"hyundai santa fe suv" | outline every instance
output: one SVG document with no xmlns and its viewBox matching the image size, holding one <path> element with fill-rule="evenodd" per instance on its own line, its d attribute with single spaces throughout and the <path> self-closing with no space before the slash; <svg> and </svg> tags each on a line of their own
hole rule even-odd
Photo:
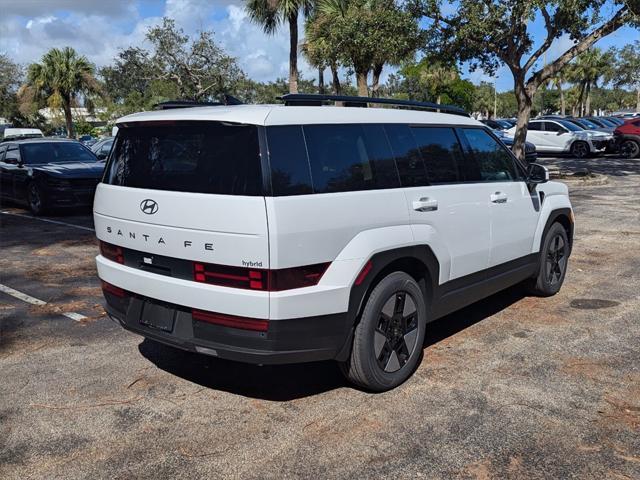
<svg viewBox="0 0 640 480">
<path fill-rule="evenodd" d="M 486 126 L 453 108 L 438 106 L 442 113 L 411 109 L 357 107 L 380 99 L 350 98 L 346 106 L 326 106 L 325 102 L 346 97 L 285 95 L 285 105 L 243 105 L 190 108 L 133 114 L 119 120 L 117 137 L 95 197 L 94 220 L 101 251 L 96 260 L 109 315 L 127 329 L 167 345 L 225 359 L 262 364 L 290 363 L 334 359 L 351 382 L 373 391 L 389 390 L 408 378 L 420 362 L 427 323 L 521 281 L 537 296 L 556 294 L 564 281 L 573 238 L 573 216 L 566 185 L 549 181 L 545 167 L 521 164 Z"/>
</svg>

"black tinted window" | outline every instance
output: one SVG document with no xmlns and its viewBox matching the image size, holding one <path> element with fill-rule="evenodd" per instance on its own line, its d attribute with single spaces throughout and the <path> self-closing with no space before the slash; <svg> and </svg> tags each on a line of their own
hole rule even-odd
<svg viewBox="0 0 640 480">
<path fill-rule="evenodd" d="M 144 125 L 120 128 L 107 168 L 106 183 L 130 187 L 189 192 L 254 196 L 262 194 L 262 181 L 257 127 L 253 126 L 210 122 L 182 122 L 177 124 L 163 125 Z"/>
<path fill-rule="evenodd" d="M 424 164 L 419 152 L 415 139 L 412 134 L 410 128 L 406 125 L 386 125 L 385 128 L 396 162 L 400 177 L 402 186 L 408 187 L 428 185 L 428 180 Z"/>
<path fill-rule="evenodd" d="M 542 126 L 542 122 L 531 122 L 528 127 L 528 130 L 535 131 L 541 131 L 543 130 Z"/>
<path fill-rule="evenodd" d="M 544 125 L 545 131 L 554 132 L 562 132 L 566 131 L 566 129 L 559 125 L 553 122 L 544 122 Z"/>
<path fill-rule="evenodd" d="M 484 181 L 501 181 L 516 180 L 517 178 L 515 167 L 512 158 L 506 149 L 483 129 L 473 128 L 464 128 L 463 131 L 472 153 L 472 166 L 465 174 L 467 180 Z"/>
<path fill-rule="evenodd" d="M 399 181 L 389 146 L 384 136 L 384 130 L 381 126 L 369 125 L 306 125 L 304 130 L 311 169 L 314 191 L 320 193 L 387 188 L 399 187 Z"/>
<path fill-rule="evenodd" d="M 58 163 L 79 161 L 82 162 L 96 162 L 96 156 L 81 144 L 73 142 L 39 143 L 22 144 L 23 161 L 27 164 Z"/>
<path fill-rule="evenodd" d="M 459 181 L 458 165 L 461 160 L 461 151 L 459 143 L 453 128 L 425 127 L 414 127 L 412 130 L 418 146 L 426 168 L 428 181 L 431 183 L 448 183 Z"/>
<path fill-rule="evenodd" d="M 305 194 L 313 193 L 309 164 L 301 126 L 275 126 L 266 128 L 269 153 L 273 196 Z"/>
</svg>

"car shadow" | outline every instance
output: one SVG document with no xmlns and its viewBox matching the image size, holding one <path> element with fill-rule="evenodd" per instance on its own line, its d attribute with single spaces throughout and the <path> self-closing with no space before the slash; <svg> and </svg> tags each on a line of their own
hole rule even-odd
<svg viewBox="0 0 640 480">
<path fill-rule="evenodd" d="M 288 401 L 315 395 L 343 387 L 352 387 L 342 375 L 336 362 L 331 361 L 286 365 L 270 365 L 260 366 L 235 362 L 179 350 L 145 338 L 139 345 L 140 353 L 159 368 L 171 374 L 204 387 L 262 400 L 279 401 Z M 503 291 L 447 316 L 428 324 L 424 347 L 435 344 L 495 314 L 523 298 L 522 288 L 516 286 Z"/>
</svg>

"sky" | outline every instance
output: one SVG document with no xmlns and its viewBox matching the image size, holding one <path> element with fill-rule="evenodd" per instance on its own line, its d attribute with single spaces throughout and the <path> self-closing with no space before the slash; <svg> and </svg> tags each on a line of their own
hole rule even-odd
<svg viewBox="0 0 640 480">
<path fill-rule="evenodd" d="M 282 28 L 274 35 L 266 36 L 259 27 L 251 22 L 244 11 L 242 0 L 0 0 L 0 52 L 8 54 L 14 61 L 26 65 L 38 60 L 51 47 L 71 46 L 99 67 L 111 63 L 120 49 L 133 45 L 149 48 L 145 35 L 149 27 L 159 23 L 164 15 L 170 17 L 187 33 L 192 34 L 202 30 L 212 30 L 218 43 L 231 55 L 237 58 L 240 65 L 250 78 L 261 81 L 273 80 L 288 76 L 288 28 Z M 611 46 L 620 46 L 640 39 L 640 31 L 626 27 L 599 41 L 597 46 L 605 49 Z M 513 88 L 512 76 L 505 67 L 497 71 L 496 84 L 499 92 Z M 563 37 L 554 42 L 547 56 L 547 61 L 551 61 L 572 44 L 569 38 Z M 493 82 L 493 78 L 480 71 L 470 72 L 463 66 L 463 77 L 477 83 L 484 80 Z M 543 23 L 539 17 L 529 27 L 537 42 L 542 43 L 544 36 Z M 300 57 L 299 66 L 305 78 L 315 78 L 316 72 Z M 603 11 L 614 11 L 614 5 L 607 5 Z M 383 79 L 394 70 L 387 68 Z"/>
</svg>

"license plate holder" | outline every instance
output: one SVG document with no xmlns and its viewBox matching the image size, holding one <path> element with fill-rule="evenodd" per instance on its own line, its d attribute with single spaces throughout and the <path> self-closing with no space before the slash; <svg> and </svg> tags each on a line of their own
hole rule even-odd
<svg viewBox="0 0 640 480">
<path fill-rule="evenodd" d="M 176 309 L 168 307 L 159 303 L 149 301 L 145 301 L 142 306 L 142 307 L 139 319 L 139 323 L 148 327 L 170 333 L 172 332 L 174 327 L 176 314 Z"/>
</svg>

